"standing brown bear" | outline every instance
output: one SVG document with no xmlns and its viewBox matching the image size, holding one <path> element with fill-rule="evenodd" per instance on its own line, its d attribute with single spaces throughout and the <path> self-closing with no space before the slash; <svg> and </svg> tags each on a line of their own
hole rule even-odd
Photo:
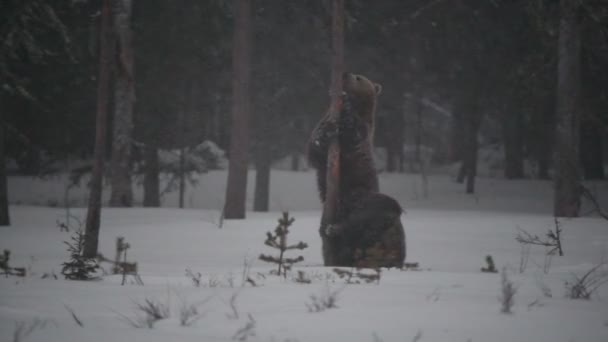
<svg viewBox="0 0 608 342">
<path fill-rule="evenodd" d="M 340 179 L 336 219 L 335 223 L 321 222 L 320 229 L 325 266 L 370 267 L 402 267 L 405 257 L 405 233 L 400 219 L 402 209 L 396 200 L 379 192 L 378 178 L 373 159 L 373 138 L 376 101 L 381 91 L 381 86 L 360 75 L 344 73 L 342 104 L 339 122 L 332 121 L 327 115 L 320 121 L 314 131 L 308 144 L 308 154 L 310 165 L 317 170 L 317 183 L 321 201 L 325 202 L 328 146 L 332 137 L 338 136 L 340 147 Z"/>
</svg>

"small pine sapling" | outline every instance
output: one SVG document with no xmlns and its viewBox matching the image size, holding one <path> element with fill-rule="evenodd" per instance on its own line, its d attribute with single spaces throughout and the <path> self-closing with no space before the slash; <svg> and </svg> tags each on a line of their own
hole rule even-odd
<svg viewBox="0 0 608 342">
<path fill-rule="evenodd" d="M 95 274 L 100 268 L 95 258 L 87 258 L 83 256 L 83 253 L 85 237 L 82 230 L 77 230 L 71 237 L 71 242 L 65 241 L 64 242 L 68 247 L 68 251 L 70 254 L 70 260 L 62 264 L 63 267 L 61 272 L 65 277 L 65 279 L 76 280 L 91 280 L 99 278 Z"/>
<path fill-rule="evenodd" d="M 488 273 L 496 273 L 498 272 L 495 266 L 495 264 L 492 256 L 491 255 L 487 255 L 485 259 L 487 266 L 481 268 L 481 272 Z"/>
<path fill-rule="evenodd" d="M 282 217 L 278 220 L 278 224 L 275 230 L 274 234 L 267 232 L 267 238 L 265 242 L 265 245 L 279 250 L 279 256 L 277 257 L 269 255 L 261 254 L 258 259 L 268 262 L 277 264 L 278 266 L 277 274 L 286 277 L 286 272 L 296 263 L 304 260 L 303 256 L 299 256 L 296 258 L 288 258 L 284 257 L 284 253 L 289 250 L 296 249 L 303 250 L 309 246 L 305 243 L 300 241 L 299 243 L 292 245 L 287 245 L 287 236 L 289 233 L 288 227 L 292 225 L 295 220 L 294 218 L 290 218 L 288 212 L 283 212 Z"/>
</svg>

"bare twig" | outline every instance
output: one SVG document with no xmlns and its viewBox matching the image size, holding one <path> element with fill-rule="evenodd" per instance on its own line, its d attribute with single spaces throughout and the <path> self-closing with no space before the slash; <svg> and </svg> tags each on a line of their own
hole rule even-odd
<svg viewBox="0 0 608 342">
<path fill-rule="evenodd" d="M 582 196 L 590 202 L 592 203 L 593 209 L 589 214 L 594 212 L 598 214 L 598 215 L 606 220 L 608 220 L 608 213 L 604 212 L 596 197 L 588 188 L 582 185 L 581 186 L 581 192 Z"/>
<path fill-rule="evenodd" d="M 558 218 L 554 217 L 555 230 L 550 229 L 546 235 L 547 239 L 545 241 L 536 235 L 533 235 L 519 227 L 518 228 L 518 233 L 516 239 L 516 241 L 522 244 L 533 245 L 537 245 L 541 246 L 550 247 L 546 254 L 549 255 L 553 255 L 557 252 L 560 256 L 564 256 L 561 240 L 561 235 L 562 231 L 560 223 Z"/>
<path fill-rule="evenodd" d="M 64 305 L 64 306 L 66 309 L 71 315 L 77 325 L 81 327 L 84 327 L 83 321 L 79 319 L 72 308 L 67 305 Z"/>
</svg>

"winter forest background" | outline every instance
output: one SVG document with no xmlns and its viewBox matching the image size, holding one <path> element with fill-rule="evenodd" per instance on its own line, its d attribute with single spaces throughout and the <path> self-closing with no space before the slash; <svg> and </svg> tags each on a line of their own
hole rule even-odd
<svg viewBox="0 0 608 342">
<path fill-rule="evenodd" d="M 475 164 L 481 158 L 491 158 L 489 175 L 511 179 L 529 178 L 550 179 L 553 169 L 552 155 L 556 148 L 557 101 L 576 93 L 576 118 L 572 133 L 584 179 L 604 179 L 605 138 L 608 65 L 608 9 L 605 1 L 585 1 L 575 4 L 577 37 L 573 47 L 562 52 L 575 56 L 576 74 L 561 95 L 558 90 L 559 1 L 424 1 L 346 1 L 345 70 L 361 73 L 384 86 L 379 105 L 375 144 L 378 149 L 378 168 L 384 172 L 419 172 L 421 160 L 428 164 L 429 172 L 463 160 Z M 106 175 L 117 195 L 113 195 L 112 206 L 158 206 L 163 188 L 157 185 L 160 172 L 183 174 L 227 167 L 219 150 L 229 152 L 232 101 L 234 10 L 232 1 L 196 1 L 179 3 L 150 0 L 134 2 L 120 29 L 130 31 L 126 46 L 112 41 L 109 64 L 112 86 L 108 94 L 108 123 L 105 159 L 108 163 Z M 8 175 L 47 176 L 66 171 L 85 175 L 92 167 L 99 68 L 101 1 L 4 1 L 2 11 L 2 113 L 5 126 L 4 151 Z M 256 209 L 265 211 L 271 166 L 297 171 L 306 169 L 304 146 L 309 133 L 328 107 L 331 44 L 330 1 L 259 1 L 253 2 L 248 37 L 251 41 L 248 164 L 259 173 L 256 179 Z M 133 200 L 127 188 L 130 182 L 142 182 L 146 196 Z M 128 72 L 117 56 L 126 51 L 131 59 Z M 131 92 L 132 109 L 124 104 L 123 92 Z"/>
<path fill-rule="evenodd" d="M 232 313 L 234 324 L 222 321 L 204 335 L 210 340 L 247 340 L 257 323 L 258 340 L 404 340 L 446 340 L 439 332 L 451 329 L 451 340 L 556 340 L 572 332 L 573 340 L 602 341 L 608 334 L 608 313 L 601 302 L 587 307 L 535 296 L 534 288 L 565 287 L 572 299 L 572 274 L 593 274 L 598 290 L 608 279 L 608 247 L 606 162 L 608 158 L 608 0 L 300 0 L 2 0 L 0 10 L 0 226 L 0 249 L 12 250 L 11 265 L 24 265 L 30 258 L 40 260 L 37 273 L 45 275 L 67 258 L 61 241 L 70 239 L 53 229 L 57 220 L 73 233 L 75 224 L 88 234 L 78 255 L 91 258 L 114 249 L 114 238 L 124 236 L 134 245 L 130 255 L 139 261 L 149 297 L 163 292 L 162 274 L 177 283 L 185 267 L 199 268 L 197 289 L 203 281 L 229 299 L 233 286 L 211 280 L 241 267 L 244 252 L 256 244 L 263 250 L 263 237 L 284 210 L 296 217 L 294 236 L 310 244 L 303 267 L 314 284 L 323 282 L 317 227 L 321 212 L 312 171 L 307 164 L 305 146 L 311 131 L 329 107 L 335 49 L 332 45 L 332 17 L 337 3 L 343 4 L 344 41 L 342 70 L 362 74 L 381 85 L 374 138 L 376 163 L 383 191 L 397 198 L 408 214 L 402 217 L 408 239 L 408 263 L 421 273 L 386 271 L 387 299 L 402 295 L 400 285 L 412 290 L 393 305 L 405 304 L 391 312 L 387 303 L 376 305 L 373 284 L 344 290 L 351 299 L 361 299 L 371 311 L 340 305 L 363 322 L 354 329 L 339 313 L 331 313 L 343 326 L 295 315 L 302 325 L 273 329 L 271 322 L 279 318 L 273 297 L 285 283 L 254 278 L 255 288 L 263 282 L 262 300 L 248 302 L 258 315 Z M 548 306 L 533 322 L 570 322 L 549 333 L 527 325 L 523 316 L 510 322 L 520 339 L 495 334 L 503 322 L 491 317 L 478 331 L 450 325 L 458 307 L 483 321 L 498 292 L 487 288 L 499 284 L 503 306 L 509 282 L 467 273 L 487 269 L 485 255 L 496 257 L 498 272 L 503 266 L 518 265 L 523 311 Z M 45 327 L 31 320 L 40 304 L 30 301 L 32 294 L 70 299 L 69 286 L 31 281 L 27 286 L 0 281 L 0 325 L 16 342 Z M 385 321 L 372 327 L 361 311 L 376 317 L 414 315 L 411 301 L 443 302 L 442 293 L 453 291 L 456 299 L 450 309 L 426 308 L 450 329 L 432 325 L 416 315 L 414 331 L 396 332 L 401 322 Z M 98 335 L 58 329 L 34 338 L 102 340 Z M 285 306 L 301 305 L 309 290 L 288 286 Z M 560 259 L 548 231 L 555 233 L 565 230 L 565 257 Z M 98 320 L 98 307 L 82 305 L 72 317 Z M 61 324 L 57 308 L 48 301 L 48 316 Z M 121 282 L 109 276 L 102 286 L 110 292 Z M 158 250 L 159 241 L 176 242 L 167 254 Z M 95 328 L 100 330 L 118 323 L 102 318 Z M 521 265 L 536 257 L 538 273 Z M 164 339 L 175 335 L 174 327 L 163 326 Z M 0 263 L 8 278 L 9 266 L 6 255 Z M 131 298 L 138 293 L 133 289 L 115 298 Z M 190 289 L 189 295 L 200 300 L 208 297 Z M 115 300 L 121 314 L 131 310 Z M 196 284 L 196 270 L 185 278 Z M 105 303 L 111 296 L 98 295 L 98 303 Z M 227 299 L 210 305 L 219 307 L 231 301 Z M 60 242 L 51 248 L 43 239 Z M 435 255 L 438 249 L 455 257 Z M 91 289 L 82 284 L 83 298 Z M 368 329 L 362 339 L 357 329 Z M 528 248 L 541 244 L 539 252 Z"/>
</svg>

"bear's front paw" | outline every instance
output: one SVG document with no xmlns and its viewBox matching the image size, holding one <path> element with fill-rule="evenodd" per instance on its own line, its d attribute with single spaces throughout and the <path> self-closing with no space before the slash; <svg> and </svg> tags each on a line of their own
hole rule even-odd
<svg viewBox="0 0 608 342">
<path fill-rule="evenodd" d="M 324 130 L 324 138 L 327 142 L 337 137 L 339 133 L 339 125 L 333 120 L 329 121 L 328 121 L 326 126 Z"/>
<path fill-rule="evenodd" d="M 325 228 L 325 235 L 329 237 L 333 237 L 339 235 L 342 231 L 342 226 L 339 224 L 328 224 Z"/>
</svg>

